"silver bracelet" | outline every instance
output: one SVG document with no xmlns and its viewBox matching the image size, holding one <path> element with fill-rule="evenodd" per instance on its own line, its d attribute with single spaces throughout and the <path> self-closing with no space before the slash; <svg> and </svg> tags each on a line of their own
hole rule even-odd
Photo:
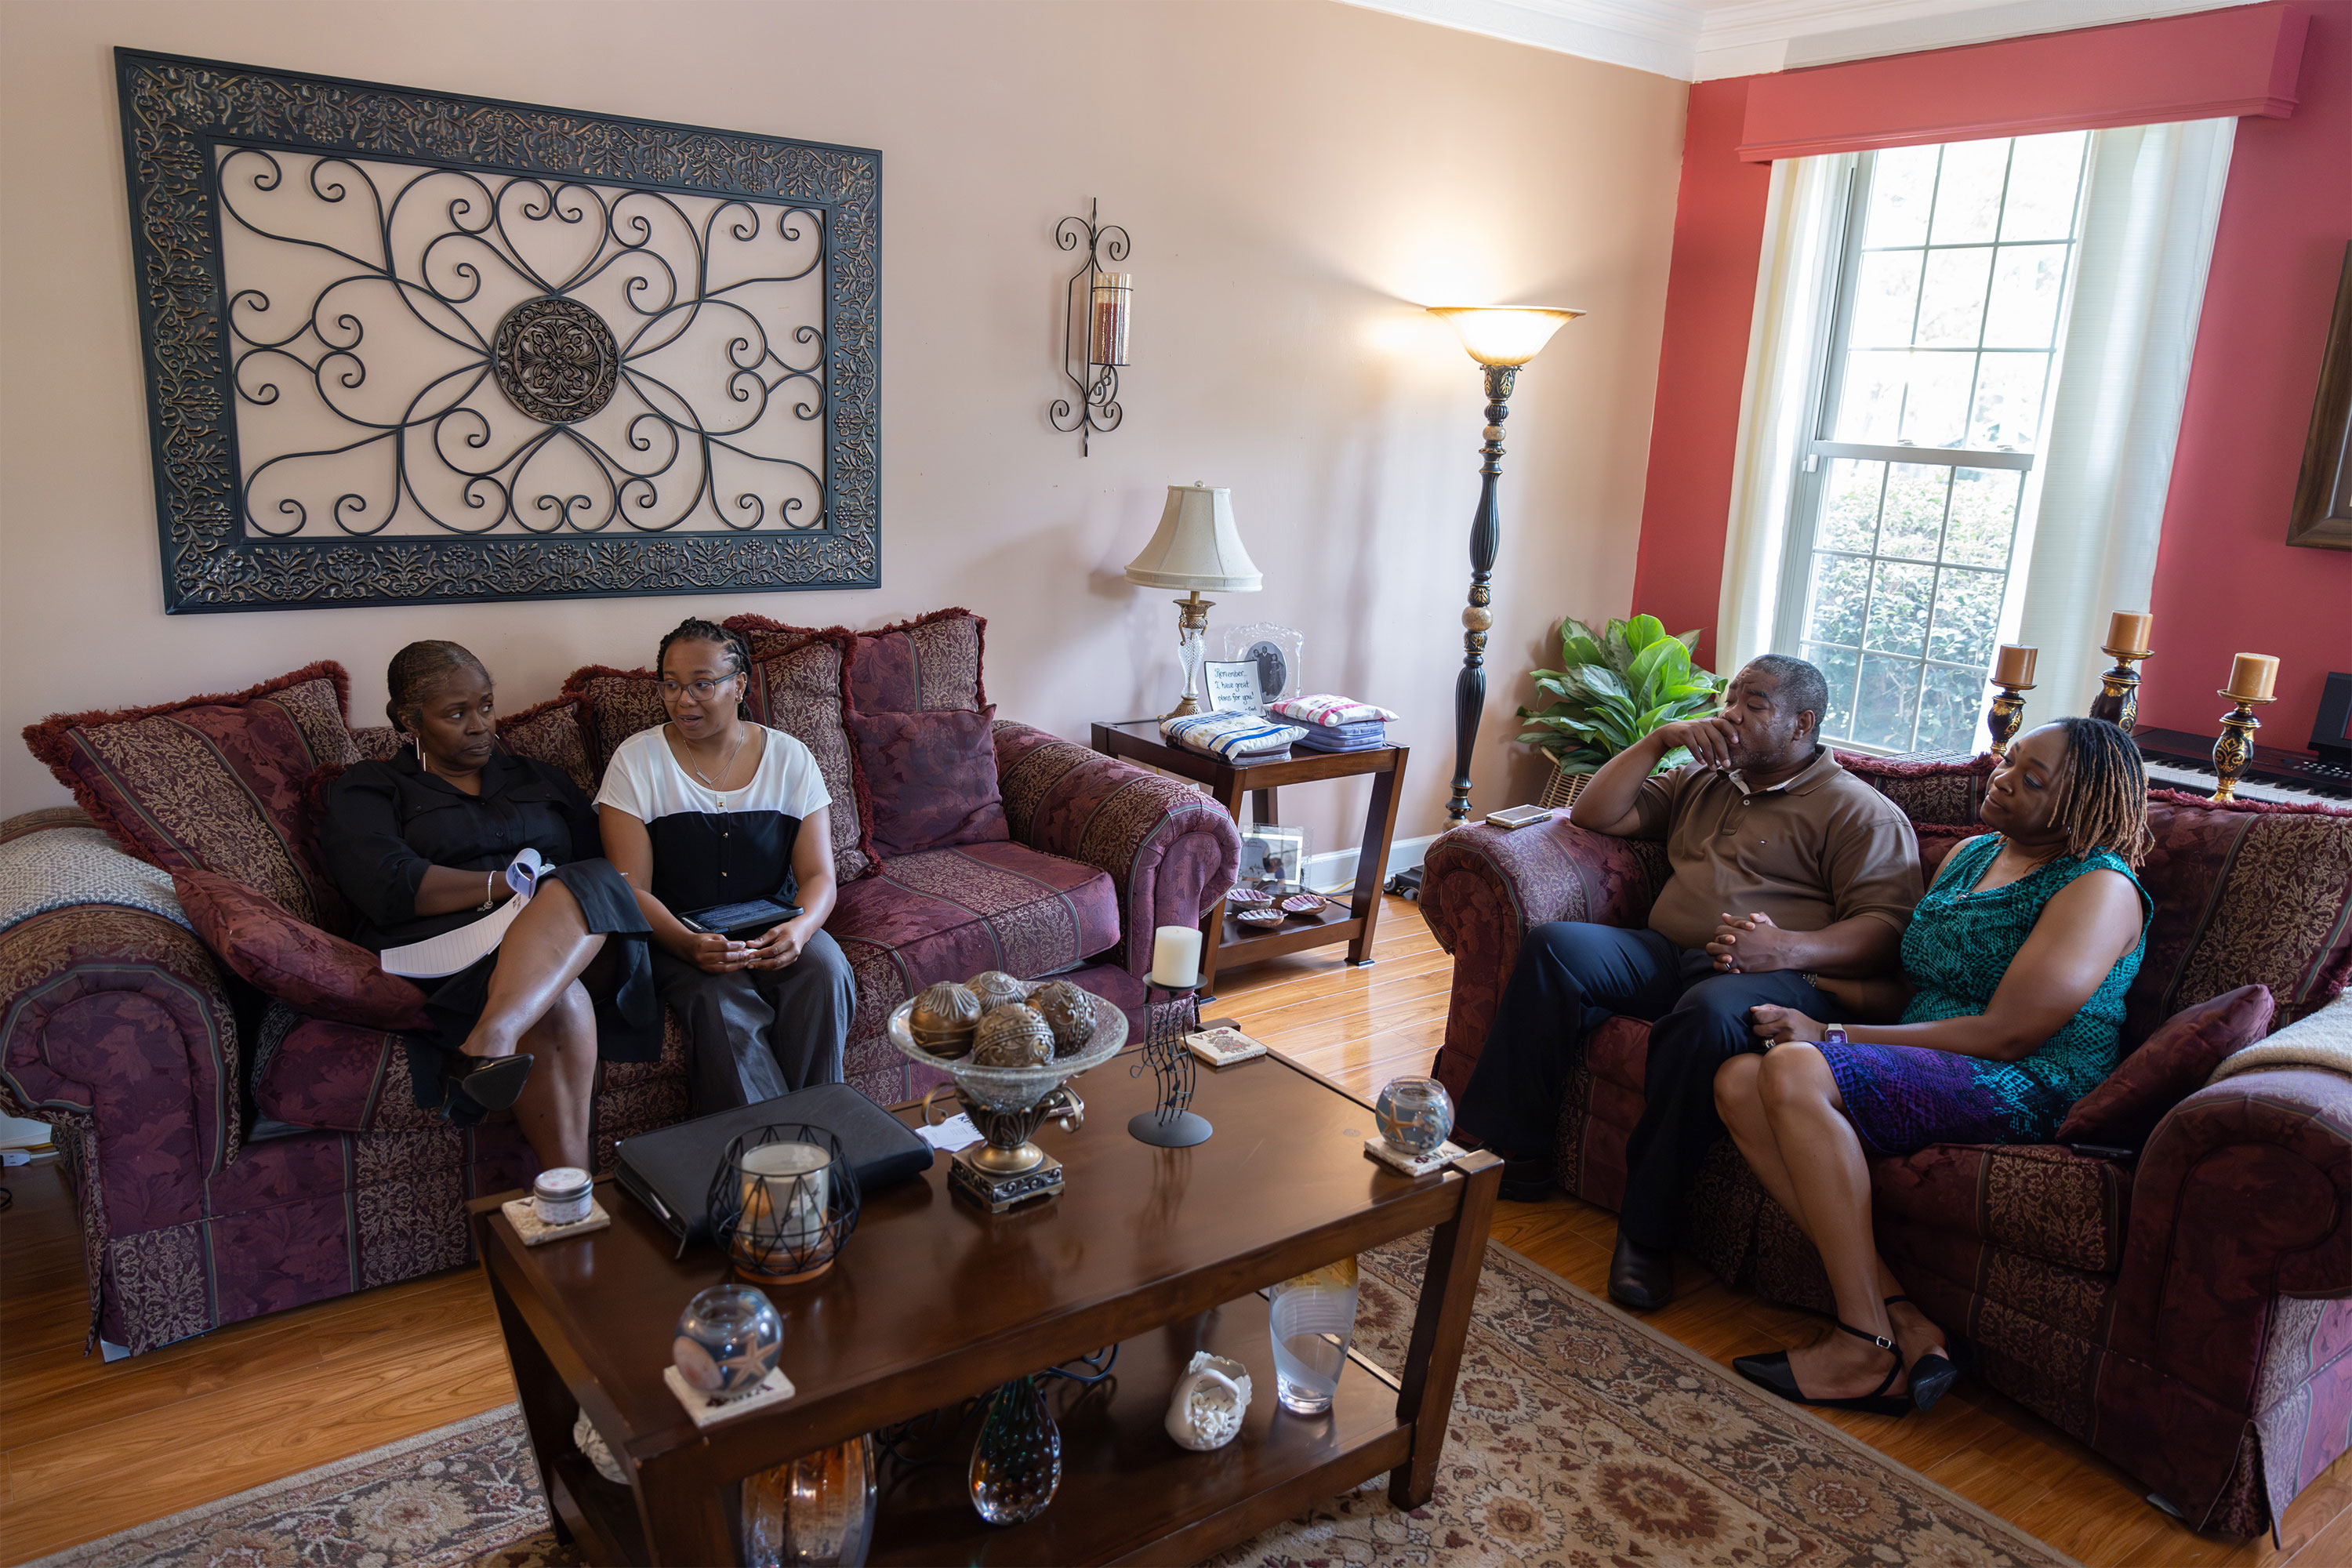
<svg viewBox="0 0 2352 1568">
<path fill-rule="evenodd" d="M 489 871 L 485 873 L 485 897 L 482 902 L 475 908 L 480 911 L 488 911 L 495 907 L 495 889 L 496 871 Z"/>
</svg>

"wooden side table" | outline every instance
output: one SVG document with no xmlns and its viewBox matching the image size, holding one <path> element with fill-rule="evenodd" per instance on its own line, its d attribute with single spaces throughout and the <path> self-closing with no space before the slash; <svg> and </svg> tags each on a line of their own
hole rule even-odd
<svg viewBox="0 0 2352 1568">
<path fill-rule="evenodd" d="M 1356 879 L 1344 912 L 1328 907 L 1314 919 L 1286 921 L 1283 926 L 1262 931 L 1237 925 L 1227 929 L 1222 899 L 1202 921 L 1202 996 L 1211 996 L 1218 970 L 1347 941 L 1349 965 L 1369 965 L 1409 750 L 1400 745 L 1348 753 L 1300 752 L 1281 760 L 1238 763 L 1171 745 L 1160 738 L 1155 720 L 1093 723 L 1092 749 L 1203 784 L 1239 826 L 1244 795 L 1252 795 L 1255 822 L 1276 822 L 1276 791 L 1279 786 L 1366 775 L 1373 776 Z"/>
</svg>

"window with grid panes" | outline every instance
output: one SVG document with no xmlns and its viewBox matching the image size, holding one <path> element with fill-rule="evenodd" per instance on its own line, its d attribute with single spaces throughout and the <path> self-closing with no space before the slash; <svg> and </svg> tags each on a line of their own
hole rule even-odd
<svg viewBox="0 0 2352 1568">
<path fill-rule="evenodd" d="M 1823 669 L 1831 693 L 1823 736 L 1874 750 L 1968 749 L 1986 703 L 1985 680 L 2008 609 L 2013 625 L 2019 550 L 2074 255 L 2089 135 L 2071 133 L 1864 153 L 1853 163 L 1812 432 L 1799 452 L 1774 647 L 1804 657 Z"/>
</svg>

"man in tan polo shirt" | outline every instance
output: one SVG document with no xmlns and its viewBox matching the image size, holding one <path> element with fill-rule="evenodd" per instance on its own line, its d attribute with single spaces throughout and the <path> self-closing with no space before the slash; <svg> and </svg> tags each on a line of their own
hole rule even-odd
<svg viewBox="0 0 2352 1568">
<path fill-rule="evenodd" d="M 1642 931 L 1558 921 L 1528 931 L 1460 1108 L 1460 1123 L 1507 1160 L 1503 1195 L 1533 1201 L 1550 1191 L 1560 1102 L 1589 1031 L 1612 1014 L 1651 1021 L 1643 1112 L 1628 1143 L 1626 1190 L 1608 1289 L 1622 1303 L 1644 1310 L 1664 1304 L 1672 1291 L 1671 1255 L 1685 1184 L 1721 1131 L 1712 1082 L 1721 1062 L 1754 1046 L 1748 1009 L 1771 1003 L 1830 1022 L 1845 1016 L 1841 1005 L 1811 978 L 1887 973 L 1898 965 L 1901 937 L 1923 889 L 1915 834 L 1890 799 L 1846 772 L 1816 739 L 1828 698 L 1822 672 L 1803 659 L 1767 654 L 1738 671 L 1717 716 L 1664 726 L 1602 765 L 1570 811 L 1575 826 L 1613 836 L 1664 840 L 1672 871 Z M 1694 762 L 1661 774 L 1652 771 L 1675 747 L 1688 747 Z"/>
</svg>

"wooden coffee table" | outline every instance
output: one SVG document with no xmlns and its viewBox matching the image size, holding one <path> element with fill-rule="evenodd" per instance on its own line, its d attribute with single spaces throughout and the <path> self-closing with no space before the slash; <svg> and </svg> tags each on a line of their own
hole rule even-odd
<svg viewBox="0 0 2352 1568">
<path fill-rule="evenodd" d="M 1431 1496 L 1499 1177 L 1500 1162 L 1478 1152 L 1443 1173 L 1411 1180 L 1365 1159 L 1360 1145 L 1375 1128 L 1370 1109 L 1278 1055 L 1202 1074 L 1193 1107 L 1216 1126 L 1213 1139 L 1190 1150 L 1153 1150 L 1127 1135 L 1127 1117 L 1150 1106 L 1150 1078 L 1130 1078 L 1131 1052 L 1075 1081 L 1089 1117 L 1076 1135 L 1050 1125 L 1039 1136 L 1067 1169 L 1065 1193 L 995 1217 L 950 1196 L 943 1157 L 923 1178 L 868 1196 L 858 1229 L 833 1269 L 814 1282 L 769 1290 L 787 1323 L 782 1366 L 798 1390 L 789 1403 L 698 1431 L 663 1384 L 675 1320 L 692 1294 L 730 1277 L 725 1259 L 707 1246 L 676 1259 L 674 1238 L 610 1181 L 598 1185 L 610 1229 L 526 1249 L 490 1197 L 468 1205 L 558 1534 L 601 1563 L 734 1563 L 738 1482 L 762 1468 L 959 1401 L 1115 1342 L 1122 1346 L 1113 1381 L 1066 1405 L 1062 1488 L 1040 1517 L 1013 1528 L 983 1524 L 963 1497 L 961 1458 L 884 1481 L 873 1563 L 1193 1563 L 1386 1470 L 1398 1505 L 1417 1508 Z M 1429 1264 L 1400 1384 L 1351 1360 L 1328 1415 L 1303 1419 L 1278 1409 L 1262 1287 L 1433 1226 Z M 1175 1377 L 1196 1348 L 1242 1360 L 1255 1385 L 1244 1433 L 1210 1455 L 1180 1450 L 1160 1427 Z M 635 1481 L 628 1489 L 603 1481 L 575 1449 L 571 1429 L 583 1406 Z"/>
</svg>

